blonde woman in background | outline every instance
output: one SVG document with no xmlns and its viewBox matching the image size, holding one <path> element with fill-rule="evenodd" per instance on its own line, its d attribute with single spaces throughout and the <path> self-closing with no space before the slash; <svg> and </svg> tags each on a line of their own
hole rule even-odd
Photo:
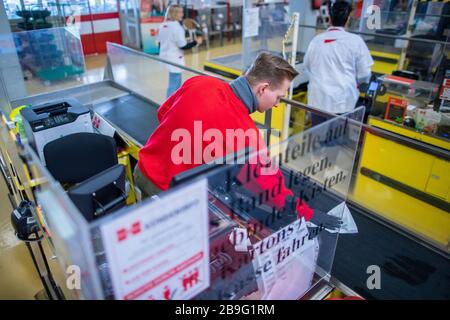
<svg viewBox="0 0 450 320">
<path fill-rule="evenodd" d="M 189 49 L 202 43 L 203 39 L 199 35 L 194 41 L 187 43 L 185 36 L 185 30 L 181 23 L 184 15 L 182 6 L 178 5 L 170 5 L 167 9 L 165 20 L 161 25 L 159 29 L 158 39 L 160 44 L 160 51 L 159 55 L 161 58 L 180 65 L 185 65 L 184 54 L 183 50 Z M 182 82 L 182 71 L 181 69 L 171 65 L 167 65 L 169 72 L 169 85 L 167 91 L 167 98 L 180 87 Z"/>
</svg>

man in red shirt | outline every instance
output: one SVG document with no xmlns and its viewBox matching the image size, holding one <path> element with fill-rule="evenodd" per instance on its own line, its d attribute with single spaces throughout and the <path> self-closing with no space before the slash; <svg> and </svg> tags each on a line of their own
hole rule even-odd
<svg viewBox="0 0 450 320">
<path fill-rule="evenodd" d="M 159 125 L 139 153 L 139 160 L 135 170 L 135 183 L 141 191 L 144 197 L 152 196 L 168 189 L 172 178 L 182 172 L 250 146 L 255 150 L 264 150 L 266 147 L 250 114 L 256 111 L 264 112 L 277 105 L 285 95 L 291 82 L 298 73 L 295 69 L 280 57 L 267 53 L 261 53 L 244 75 L 229 83 L 216 78 L 205 76 L 197 76 L 189 79 L 161 105 L 158 111 Z M 267 190 L 272 190 L 274 186 L 280 186 L 277 194 L 270 199 L 270 203 L 282 211 L 288 198 L 293 198 L 293 192 L 285 187 L 284 178 L 280 171 L 276 170 L 273 174 L 257 174 L 258 178 L 248 184 L 248 189 L 255 193 Z M 297 202 L 293 204 L 299 215 L 308 220 L 312 217 L 314 211 L 304 203 Z M 244 144 L 238 141 L 244 136 Z"/>
</svg>

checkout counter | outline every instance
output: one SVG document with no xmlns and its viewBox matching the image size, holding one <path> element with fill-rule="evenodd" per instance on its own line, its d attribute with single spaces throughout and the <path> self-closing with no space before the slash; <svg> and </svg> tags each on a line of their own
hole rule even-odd
<svg viewBox="0 0 450 320">
<path fill-rule="evenodd" d="M 32 210 L 40 226 L 39 242 L 44 248 L 43 265 L 47 264 L 46 257 L 54 255 L 58 258 L 46 266 L 36 265 L 45 285 L 48 298 L 84 299 L 141 298 L 155 297 L 159 299 L 172 298 L 163 286 L 155 286 L 145 291 L 145 297 L 138 293 L 122 296 L 115 290 L 117 283 L 115 268 L 108 242 L 102 230 L 142 212 L 159 212 L 165 208 L 177 204 L 184 208 L 188 194 L 191 199 L 191 188 L 196 187 L 199 179 L 206 184 L 207 197 L 198 200 L 206 205 L 205 220 L 181 219 L 179 223 L 188 224 L 193 221 L 205 221 L 195 226 L 203 230 L 194 236 L 203 234 L 202 243 L 206 243 L 205 257 L 195 262 L 197 267 L 189 271 L 181 289 L 189 289 L 198 283 L 198 277 L 210 286 L 196 295 L 177 296 L 198 299 L 297 299 L 302 298 L 321 299 L 338 293 L 330 273 L 338 234 L 316 226 L 309 230 L 304 220 L 297 218 L 296 213 L 278 212 L 263 200 L 266 194 L 252 195 L 244 192 L 233 175 L 243 170 L 247 163 L 225 165 L 199 173 L 162 195 L 159 200 L 149 199 L 139 202 L 133 190 L 131 170 L 137 160 L 139 148 L 144 144 L 157 124 L 156 111 L 165 90 L 144 87 L 139 81 L 139 74 L 147 63 L 147 71 L 164 67 L 161 60 L 116 44 L 108 44 L 108 64 L 103 81 L 22 98 L 9 102 L 12 109 L 22 106 L 22 123 L 35 121 L 37 109 L 41 108 L 40 114 L 55 112 L 55 101 L 76 101 L 90 112 L 94 132 L 114 138 L 117 148 L 118 162 L 124 166 L 128 183 L 126 207 L 91 220 L 82 214 L 73 199 L 49 171 L 27 141 L 21 138 L 20 125 L 2 114 L 1 133 L 2 171 L 11 190 L 11 200 L 15 208 L 24 199 L 36 204 Z M 279 163 L 286 180 L 298 194 L 303 194 L 312 208 L 323 206 L 322 211 L 330 211 L 345 200 L 353 164 L 352 159 L 357 149 L 355 135 L 336 135 L 340 142 L 332 148 L 322 147 L 304 151 L 301 156 L 297 154 L 306 139 L 318 138 L 324 141 L 350 120 L 353 134 L 361 125 L 362 113 L 360 109 L 344 117 L 338 118 L 322 127 L 293 137 L 272 148 L 273 161 Z M 66 287 L 67 269 L 74 265 L 79 266 L 83 275 L 81 279 L 81 290 L 71 290 Z M 246 238 L 239 236 L 260 249 L 259 253 L 251 253 L 247 247 L 238 249 L 238 243 L 229 240 L 236 235 L 237 229 L 247 234 Z M 133 224 L 130 230 L 118 231 L 119 241 L 147 229 Z M 66 106 L 53 114 L 58 119 L 67 118 L 72 107 Z M 323 165 L 330 152 L 340 155 L 334 164 Z M 171 243 L 172 254 L 182 257 L 178 249 L 182 242 Z M 290 250 L 282 246 L 281 238 L 294 244 Z M 55 121 L 51 124 L 47 116 L 49 131 L 59 127 Z M 184 78 L 196 75 L 192 69 L 184 73 Z M 340 207 L 334 210 L 335 214 L 342 215 L 344 211 Z M 357 295 L 352 291 L 342 286 L 347 295 Z M 64 121 L 60 121 L 60 131 L 68 124 Z M 85 112 L 79 112 L 77 119 L 83 119 Z M 296 153 L 288 152 L 291 144 Z M 157 221 L 149 221 L 143 225 L 148 226 Z M 181 231 L 180 235 L 193 236 Z M 23 116 L 30 112 L 34 117 Z M 173 239 L 177 239 L 178 234 L 174 232 Z M 163 239 L 171 242 L 171 236 Z M 271 192 L 276 193 L 277 185 Z M 203 193 L 193 193 L 197 197 Z"/>
<path fill-rule="evenodd" d="M 438 95 L 439 85 L 385 74 L 376 80 L 377 89 L 373 100 L 368 123 L 373 128 L 380 129 L 373 132 L 367 131 L 361 151 L 358 174 L 352 196 L 354 201 L 405 228 L 412 231 L 421 237 L 427 238 L 444 250 L 449 250 L 450 218 L 448 214 L 450 210 L 450 144 L 448 126 L 449 117 L 447 113 L 435 111 L 433 104 Z M 382 203 L 373 193 L 381 192 L 382 188 L 384 195 Z M 381 136 L 376 132 L 386 133 Z"/>
<path fill-rule="evenodd" d="M 439 93 L 439 85 L 426 81 L 413 80 L 391 75 L 399 68 L 403 53 L 406 62 L 405 66 L 425 78 L 435 77 L 439 54 L 447 54 L 448 50 L 444 42 L 427 39 L 440 39 L 418 28 L 413 31 L 409 45 L 405 48 L 405 40 L 396 38 L 397 33 L 393 34 L 385 30 L 380 30 L 373 34 L 363 32 L 361 36 L 365 39 L 374 60 L 372 72 L 378 79 L 372 83 L 376 88 L 376 97 L 370 97 L 362 93 L 361 97 L 369 112 L 367 122 L 370 127 L 364 127 L 358 167 L 350 195 L 353 202 L 377 216 L 436 248 L 448 254 L 450 242 L 449 198 L 450 194 L 449 164 L 448 113 L 437 112 L 438 108 L 429 107 Z M 242 53 L 221 57 L 212 58 L 204 64 L 204 69 L 232 79 L 240 75 L 245 68 L 242 56 L 255 55 L 259 52 L 252 48 L 268 44 L 268 50 L 281 53 L 282 38 L 273 35 L 269 37 L 260 31 L 258 36 L 251 37 L 250 46 L 243 46 Z M 291 105 L 289 135 L 301 132 L 310 126 L 305 109 L 307 79 L 299 79 L 295 83 L 293 99 L 300 103 Z M 284 106 L 273 111 L 271 124 L 274 131 L 283 131 L 285 115 Z M 447 18 L 436 15 L 424 18 L 433 20 L 431 25 L 439 24 Z M 297 53 L 296 68 L 301 72 L 302 53 Z M 300 25 L 301 30 L 314 28 L 310 26 Z M 255 115 L 254 120 L 258 123 L 265 123 Z M 442 4 L 428 3 L 429 8 Z M 426 63 L 415 61 L 420 56 Z M 417 68 L 425 64 L 425 68 Z M 419 16 L 420 21 L 425 17 Z"/>
<path fill-rule="evenodd" d="M 16 132 L 9 126 L 10 122 L 4 116 L 0 123 L 1 133 L 2 169 L 11 191 L 11 199 L 14 207 L 25 198 L 39 205 L 34 209 L 45 236 L 44 246 L 48 256 L 55 255 L 58 259 L 50 262 L 51 278 L 43 274 L 43 281 L 56 292 L 67 299 L 106 299 L 130 297 L 139 298 L 172 298 L 164 285 L 147 297 L 115 294 L 116 273 L 112 271 L 116 265 L 102 230 L 118 225 L 118 239 L 132 239 L 155 221 L 135 225 L 137 214 L 152 212 L 157 213 L 173 204 L 186 205 L 186 200 L 205 193 L 207 211 L 195 210 L 189 214 L 205 213 L 199 220 L 185 219 L 178 222 L 185 224 L 191 221 L 204 221 L 204 224 L 186 226 L 201 229 L 196 235 L 206 235 L 207 243 L 209 278 L 204 272 L 205 259 L 198 268 L 179 275 L 184 279 L 180 290 L 193 288 L 199 278 L 208 282 L 210 286 L 190 299 L 322 299 L 341 291 L 346 295 L 370 297 L 370 293 L 361 287 L 367 279 L 360 279 L 355 271 L 367 266 L 364 261 L 359 264 L 359 259 L 365 255 L 351 251 L 335 260 L 335 250 L 342 251 L 337 239 L 372 239 L 380 234 L 380 222 L 368 221 L 358 235 L 341 235 L 322 228 L 310 232 L 293 213 L 280 213 L 262 201 L 266 195 L 251 196 L 245 193 L 234 177 L 244 164 L 223 166 L 204 171 L 172 189 L 157 200 L 148 199 L 137 204 L 131 188 L 127 200 L 128 206 L 98 219 L 87 221 L 27 143 L 18 145 Z M 156 109 L 164 98 L 165 88 L 148 88 L 138 80 L 151 70 L 164 67 L 159 59 L 115 44 L 108 44 L 108 63 L 105 81 L 24 98 L 9 102 L 12 108 L 24 105 L 38 105 L 62 98 L 74 98 L 90 110 L 95 131 L 113 137 L 117 142 L 119 162 L 125 164 L 127 181 L 132 182 L 131 169 L 136 162 L 139 150 L 156 126 Z M 315 210 L 326 212 L 333 210 L 339 217 L 345 213 L 338 205 L 352 197 L 354 159 L 360 151 L 358 145 L 364 111 L 360 108 L 352 113 L 310 129 L 270 148 L 272 161 L 279 164 L 287 184 Z M 69 290 L 65 286 L 68 267 L 78 265 L 82 271 L 81 290 Z M 338 139 L 330 145 L 324 144 L 298 155 L 301 148 L 315 139 L 323 141 L 332 136 Z M 254 247 L 260 248 L 258 255 L 237 247 L 247 238 Z M 280 246 L 282 237 L 295 244 L 290 250 Z M 349 258 L 358 262 L 345 262 L 345 268 L 335 269 Z M 193 70 L 183 72 L 184 79 L 193 75 Z M 359 246 L 359 250 L 379 250 L 368 246 Z M 398 233 L 381 228 L 384 235 Z M 207 189 L 201 189 L 197 183 L 206 183 Z M 360 221 L 354 210 L 350 208 L 355 220 Z M 239 243 L 230 241 L 230 237 L 240 239 Z M 445 277 L 445 273 L 439 268 L 439 277 Z M 297 228 L 297 233 L 292 234 L 289 228 Z M 370 264 L 381 264 L 382 258 Z M 333 276 L 344 279 L 344 285 Z M 177 247 L 181 242 L 168 244 Z M 202 192 L 191 192 L 193 187 Z M 143 219 L 152 219 L 147 213 Z M 404 297 L 397 291 L 394 296 Z M 173 239 L 177 239 L 177 233 L 173 233 Z M 118 244 L 111 247 L 120 250 Z M 416 245 L 408 242 L 409 247 Z M 158 207 L 158 202 L 165 205 Z"/>
</svg>

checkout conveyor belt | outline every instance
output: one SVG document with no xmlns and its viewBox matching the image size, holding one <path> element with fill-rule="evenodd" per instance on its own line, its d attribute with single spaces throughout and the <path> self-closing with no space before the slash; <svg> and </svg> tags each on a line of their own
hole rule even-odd
<svg viewBox="0 0 450 320">
<path fill-rule="evenodd" d="M 332 273 L 334 277 L 351 289 L 368 299 L 450 299 L 450 260 L 442 255 L 403 235 L 394 229 L 374 219 L 361 209 L 350 204 L 349 208 L 358 228 L 358 234 L 340 234 L 337 246 Z M 366 285 L 367 279 L 372 273 L 367 273 L 367 268 L 372 265 L 380 266 L 381 275 L 381 289 L 368 289 Z"/>
<path fill-rule="evenodd" d="M 119 128 L 142 145 L 146 143 L 148 139 L 159 123 L 157 117 L 157 110 L 160 105 L 147 100 L 147 101 L 133 94 L 128 95 L 105 102 L 93 106 L 93 110 L 102 117 Z"/>
<path fill-rule="evenodd" d="M 449 257 L 432 250 L 420 243 L 418 239 L 405 236 L 395 227 L 388 225 L 384 222 L 374 217 L 366 210 L 355 205 L 351 202 L 347 202 L 353 218 L 358 228 L 358 234 L 339 234 L 331 275 L 357 293 L 367 299 L 450 299 L 450 261 Z M 345 200 L 327 191 L 309 202 L 311 207 L 327 212 L 337 204 Z M 381 275 L 381 289 L 368 289 L 366 285 L 368 277 L 373 273 L 367 274 L 367 268 L 372 265 L 380 266 Z M 306 184 L 292 189 L 298 195 Z M 327 264 L 319 259 L 319 265 L 328 269 Z M 333 248 L 326 248 L 322 246 L 321 250 L 331 250 L 325 256 L 332 253 Z M 287 179 L 288 173 L 282 168 Z M 324 232 L 323 236 L 332 235 Z"/>
</svg>

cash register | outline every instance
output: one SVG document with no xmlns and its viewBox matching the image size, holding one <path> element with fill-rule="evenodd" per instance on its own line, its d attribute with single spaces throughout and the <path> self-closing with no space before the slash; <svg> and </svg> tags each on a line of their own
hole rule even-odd
<svg viewBox="0 0 450 320">
<path fill-rule="evenodd" d="M 93 132 L 89 109 L 75 99 L 66 99 L 49 102 L 44 104 L 32 106 L 21 110 L 22 119 L 27 139 L 30 144 L 35 150 L 44 164 L 45 162 L 43 151 L 45 145 L 52 141 L 67 135 L 80 132 Z"/>
</svg>

